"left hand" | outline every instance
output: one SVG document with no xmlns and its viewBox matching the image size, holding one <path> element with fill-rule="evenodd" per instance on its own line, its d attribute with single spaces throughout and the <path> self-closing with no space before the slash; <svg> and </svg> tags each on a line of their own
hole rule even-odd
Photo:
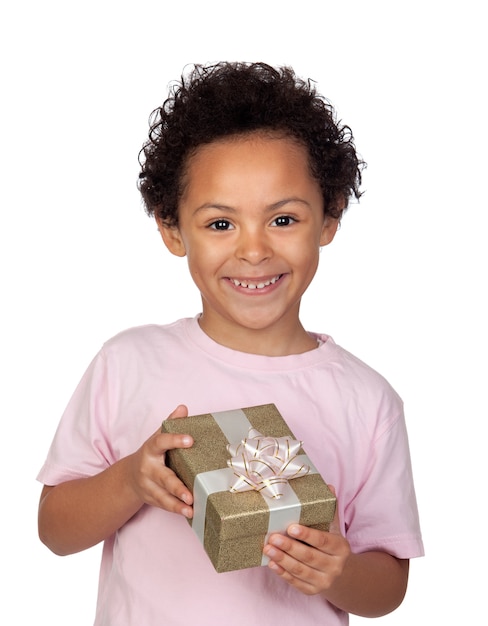
<svg viewBox="0 0 488 626">
<path fill-rule="evenodd" d="M 328 532 L 310 528 L 297 524 L 293 524 L 288 527 L 286 535 L 276 533 L 271 535 L 263 551 L 270 560 L 268 567 L 289 584 L 307 595 L 318 594 L 328 590 L 341 575 L 351 552 L 349 543 L 340 533 L 337 509 Z"/>
</svg>

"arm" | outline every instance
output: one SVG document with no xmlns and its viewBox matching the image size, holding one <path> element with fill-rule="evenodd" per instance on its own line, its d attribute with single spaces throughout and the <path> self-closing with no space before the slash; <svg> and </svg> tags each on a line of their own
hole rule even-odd
<svg viewBox="0 0 488 626">
<path fill-rule="evenodd" d="M 188 517 L 192 516 L 192 494 L 168 467 L 164 465 L 164 454 L 169 449 L 189 447 L 193 444 L 191 437 L 184 435 L 161 434 L 159 431 L 152 436 L 134 453 L 122 459 L 96 476 L 68 481 L 55 486 L 44 486 L 40 499 L 38 525 L 40 538 L 55 554 L 64 555 L 84 550 L 107 538 L 122 526 L 145 504 L 156 506 Z M 180 405 L 169 417 L 182 417 L 187 415 L 186 407 Z"/>
<path fill-rule="evenodd" d="M 409 559 L 398 559 L 387 553 L 375 551 L 358 554 L 351 554 L 340 580 L 330 588 L 326 596 L 329 601 L 336 606 L 348 612 L 365 617 L 378 617 L 386 614 L 396 609 L 402 602 L 407 588 L 409 565 Z"/>
<path fill-rule="evenodd" d="M 322 593 L 327 600 L 344 611 L 366 617 L 378 617 L 392 611 L 400 605 L 405 594 L 408 580 L 409 561 L 405 559 L 398 559 L 387 553 L 378 551 L 372 551 L 359 554 L 352 554 L 348 541 L 340 534 L 337 514 L 328 532 L 319 531 L 295 524 L 289 527 L 287 535 L 273 534 L 263 552 L 270 558 L 269 567 L 291 585 L 308 595 Z"/>
</svg>

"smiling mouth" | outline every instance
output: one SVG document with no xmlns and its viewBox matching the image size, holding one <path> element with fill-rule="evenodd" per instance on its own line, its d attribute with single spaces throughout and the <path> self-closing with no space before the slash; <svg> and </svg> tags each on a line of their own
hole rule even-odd
<svg viewBox="0 0 488 626">
<path fill-rule="evenodd" d="M 256 290 L 263 289 L 277 282 L 283 275 L 281 274 L 270 279 L 264 280 L 266 281 L 253 282 L 249 280 L 240 280 L 233 278 L 228 279 L 237 287 L 246 288 L 252 290 Z"/>
</svg>

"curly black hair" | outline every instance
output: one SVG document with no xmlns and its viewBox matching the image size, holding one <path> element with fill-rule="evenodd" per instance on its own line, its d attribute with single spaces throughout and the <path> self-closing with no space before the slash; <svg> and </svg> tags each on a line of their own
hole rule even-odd
<svg viewBox="0 0 488 626">
<path fill-rule="evenodd" d="M 351 196 L 360 197 L 361 171 L 365 163 L 358 157 L 350 128 L 336 121 L 334 109 L 328 101 L 317 93 L 312 81 L 305 81 L 297 77 L 290 67 L 275 68 L 263 63 L 222 62 L 211 66 L 195 65 L 189 73 L 171 87 L 169 96 L 162 105 L 151 113 L 149 137 L 138 156 L 141 166 L 138 185 L 144 201 L 146 212 L 170 226 L 178 225 L 178 204 L 184 189 L 184 177 L 188 160 L 198 147 L 231 135 L 238 136 L 258 131 L 273 132 L 295 139 L 308 150 L 311 172 L 320 184 L 323 196 L 325 215 L 339 219 Z"/>
</svg>

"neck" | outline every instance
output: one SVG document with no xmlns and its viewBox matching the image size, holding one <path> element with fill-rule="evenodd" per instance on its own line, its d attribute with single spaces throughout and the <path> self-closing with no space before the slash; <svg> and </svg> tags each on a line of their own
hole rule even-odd
<svg viewBox="0 0 488 626">
<path fill-rule="evenodd" d="M 286 329 L 282 327 L 255 329 L 240 329 L 237 334 L 233 326 L 220 323 L 217 329 L 207 322 L 203 315 L 199 320 L 199 324 L 202 329 L 211 339 L 224 346 L 237 351 L 266 356 L 285 356 L 303 353 L 318 347 L 316 340 L 307 333 L 300 322 L 292 329 Z"/>
</svg>

